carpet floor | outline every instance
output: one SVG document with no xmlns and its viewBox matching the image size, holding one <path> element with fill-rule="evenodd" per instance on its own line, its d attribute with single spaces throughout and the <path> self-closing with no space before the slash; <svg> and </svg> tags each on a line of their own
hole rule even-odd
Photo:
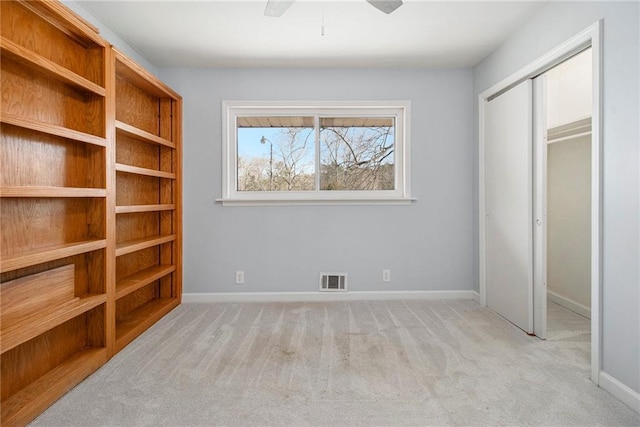
<svg viewBox="0 0 640 427">
<path fill-rule="evenodd" d="M 365 425 L 564 425 L 640 426 L 639 415 L 590 382 L 589 321 L 550 302 L 548 339 L 544 341 L 529 336 L 486 308 L 467 300 L 413 301 L 362 301 L 315 303 L 244 303 L 182 304 L 38 417 L 32 426 L 200 426 L 211 425 L 246 426 Z"/>
</svg>

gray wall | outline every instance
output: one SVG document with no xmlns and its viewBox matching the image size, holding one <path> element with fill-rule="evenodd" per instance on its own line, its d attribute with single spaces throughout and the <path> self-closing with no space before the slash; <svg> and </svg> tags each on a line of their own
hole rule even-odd
<svg viewBox="0 0 640 427">
<path fill-rule="evenodd" d="M 474 100 L 482 92 L 598 20 L 604 19 L 604 75 L 603 206 L 603 279 L 602 289 L 603 313 L 603 370 L 635 391 L 640 392 L 640 185 L 639 175 L 640 143 L 639 111 L 640 39 L 639 29 L 640 2 L 552 2 L 538 13 L 499 48 L 474 68 Z M 475 154 L 474 174 L 477 174 L 477 144 L 474 144 Z M 474 125 L 477 140 L 477 108 L 475 104 Z M 477 192 L 474 207 L 477 213 Z M 474 273 L 477 278 L 477 264 Z"/>
<path fill-rule="evenodd" d="M 318 291 L 318 272 L 348 272 L 350 289 L 354 291 L 441 290 L 471 290 L 473 285 L 472 140 L 472 75 L 470 69 L 446 71 L 371 69 L 160 69 L 160 78 L 184 97 L 184 289 L 186 293 L 231 292 Z M 419 200 L 408 206 L 312 206 L 224 207 L 213 201 L 221 196 L 221 100 L 293 100 L 412 100 L 412 195 Z M 235 285 L 235 270 L 245 270 L 245 285 Z M 392 281 L 383 285 L 381 278 L 382 268 L 391 269 Z"/>
</svg>

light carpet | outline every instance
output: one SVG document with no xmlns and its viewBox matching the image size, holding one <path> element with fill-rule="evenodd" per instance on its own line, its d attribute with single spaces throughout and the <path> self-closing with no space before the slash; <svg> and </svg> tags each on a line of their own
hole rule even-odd
<svg viewBox="0 0 640 427">
<path fill-rule="evenodd" d="M 589 321 L 550 302 L 549 307 L 549 339 L 545 341 L 529 336 L 489 310 L 470 300 L 440 301 L 362 301 L 311 303 L 246 303 L 182 304 L 32 422 L 34 426 L 73 426 L 308 425 L 566 425 L 640 426 L 640 416 L 589 381 Z"/>
</svg>

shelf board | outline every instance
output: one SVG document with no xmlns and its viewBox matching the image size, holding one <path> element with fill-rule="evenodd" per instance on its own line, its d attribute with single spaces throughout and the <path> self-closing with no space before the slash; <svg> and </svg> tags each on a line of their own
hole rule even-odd
<svg viewBox="0 0 640 427">
<path fill-rule="evenodd" d="M 0 188 L 0 197 L 27 198 L 102 198 L 106 197 L 106 189 L 96 188 L 55 187 L 45 186 L 6 186 Z"/>
<path fill-rule="evenodd" d="M 106 239 L 93 240 L 62 244 L 39 249 L 21 254 L 9 256 L 0 261 L 0 273 L 11 271 L 54 260 L 68 257 L 105 248 L 106 246 Z"/>
<path fill-rule="evenodd" d="M 0 37 L 0 49 L 3 56 L 10 57 L 36 70 L 44 73 L 66 84 L 73 86 L 78 89 L 92 93 L 101 96 L 106 96 L 106 89 L 93 82 L 40 55 L 3 37 Z"/>
<path fill-rule="evenodd" d="M 149 212 L 168 211 L 175 210 L 175 204 L 156 204 L 154 205 L 129 205 L 117 206 L 115 210 L 116 214 L 137 213 L 145 212 Z"/>
<path fill-rule="evenodd" d="M 173 265 L 156 265 L 135 273 L 117 281 L 116 286 L 116 300 L 135 291 L 175 271 L 177 266 Z"/>
<path fill-rule="evenodd" d="M 116 352 L 118 352 L 134 339 L 150 327 L 166 314 L 179 304 L 179 298 L 160 298 L 149 301 L 126 315 L 116 323 Z"/>
<path fill-rule="evenodd" d="M 174 173 L 161 171 L 122 164 L 116 162 L 116 171 L 148 176 L 170 179 L 176 179 L 176 174 Z"/>
<path fill-rule="evenodd" d="M 156 236 L 144 238 L 128 241 L 123 242 L 116 245 L 116 257 L 120 256 L 165 243 L 173 241 L 176 239 L 176 234 L 161 236 Z"/>
<path fill-rule="evenodd" d="M 106 302 L 106 294 L 87 294 L 70 303 L 57 306 L 51 309 L 23 319 L 19 322 L 13 323 L 1 330 L 2 354 L 45 332 Z"/>
<path fill-rule="evenodd" d="M 107 360 L 107 348 L 87 348 L 73 356 L 5 400 L 1 403 L 2 425 L 25 425 L 42 412 L 61 396 L 103 365 Z"/>
<path fill-rule="evenodd" d="M 73 11 L 63 4 L 59 2 L 37 2 L 21 1 L 23 6 L 51 24 L 84 47 L 90 47 L 94 46 L 106 48 L 110 48 L 108 42 L 101 38 L 98 28 L 73 12 Z"/>
<path fill-rule="evenodd" d="M 180 95 L 175 92 L 169 87 L 154 76 L 118 50 L 117 48 L 113 48 L 116 60 L 116 76 L 127 81 L 153 96 L 160 98 L 170 98 L 177 100 L 181 98 Z"/>
<path fill-rule="evenodd" d="M 116 120 L 115 125 L 117 132 L 120 132 L 135 139 L 139 140 L 143 142 L 161 145 L 166 146 L 172 148 L 176 148 L 175 143 L 150 133 L 128 124 L 120 121 Z"/>
<path fill-rule="evenodd" d="M 70 129 L 62 126 L 46 123 L 13 114 L 3 112 L 0 115 L 0 122 L 23 128 L 55 136 L 104 147 L 108 146 L 105 138 Z"/>
</svg>

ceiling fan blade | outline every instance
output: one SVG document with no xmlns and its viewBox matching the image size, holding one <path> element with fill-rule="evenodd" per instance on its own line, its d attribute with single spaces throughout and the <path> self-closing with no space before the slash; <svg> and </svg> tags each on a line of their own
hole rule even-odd
<svg viewBox="0 0 640 427">
<path fill-rule="evenodd" d="M 379 10 L 387 14 L 391 13 L 401 6 L 403 4 L 402 0 L 367 0 L 367 2 Z"/>
<path fill-rule="evenodd" d="M 295 0 L 268 0 L 265 8 L 264 15 L 272 17 L 279 17 L 283 15 L 288 9 L 292 4 Z"/>
</svg>

